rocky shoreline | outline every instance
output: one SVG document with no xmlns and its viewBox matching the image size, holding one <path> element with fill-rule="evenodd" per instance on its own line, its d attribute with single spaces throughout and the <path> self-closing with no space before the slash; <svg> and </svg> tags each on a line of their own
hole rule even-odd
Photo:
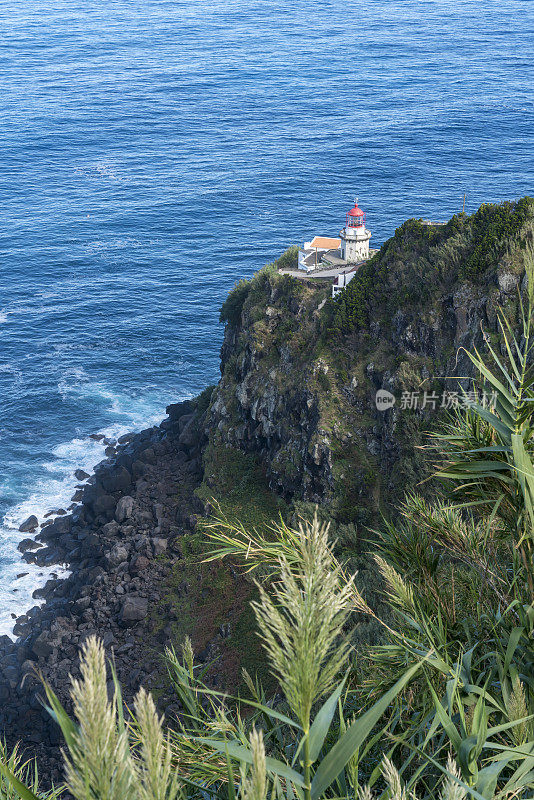
<svg viewBox="0 0 534 800">
<path fill-rule="evenodd" d="M 202 478 L 201 456 L 204 436 L 194 401 L 187 401 L 167 407 L 168 417 L 158 426 L 122 438 L 75 496 L 79 501 L 70 513 L 61 514 L 41 528 L 36 537 L 21 542 L 24 560 L 42 565 L 67 564 L 71 573 L 64 579 L 50 580 L 33 594 L 45 601 L 17 619 L 14 630 L 16 641 L 0 636 L 0 730 L 11 747 L 19 740 L 24 751 L 38 757 L 40 772 L 47 781 L 60 782 L 59 730 L 42 705 L 41 675 L 68 706 L 70 675 L 76 675 L 79 650 L 88 635 L 97 634 L 114 658 L 127 702 L 142 684 L 149 689 L 162 684 L 163 665 L 161 654 L 169 638 L 169 625 L 155 624 L 150 611 L 161 604 L 161 587 L 181 556 L 180 540 L 186 531 L 193 531 L 203 506 L 193 493 Z M 160 708 L 168 714 L 179 710 L 174 697 L 163 692 L 158 697 Z M 26 529 L 35 528 L 34 521 L 29 519 Z M 169 607 L 169 619 L 177 612 Z"/>
</svg>

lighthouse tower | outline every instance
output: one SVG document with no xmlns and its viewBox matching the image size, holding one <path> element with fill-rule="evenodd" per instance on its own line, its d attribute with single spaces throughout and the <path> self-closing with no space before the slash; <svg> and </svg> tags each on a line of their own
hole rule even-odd
<svg viewBox="0 0 534 800">
<path fill-rule="evenodd" d="M 354 206 L 346 215 L 346 225 L 340 233 L 341 241 L 341 257 L 348 263 L 355 263 L 369 258 L 369 241 L 371 236 L 371 232 L 365 228 L 365 214 L 358 206 L 358 200 L 356 199 Z"/>
</svg>

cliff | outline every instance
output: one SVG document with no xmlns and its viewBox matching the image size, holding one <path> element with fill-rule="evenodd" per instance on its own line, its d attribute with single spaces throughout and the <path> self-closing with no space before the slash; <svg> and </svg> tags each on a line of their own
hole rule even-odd
<svg viewBox="0 0 534 800">
<path fill-rule="evenodd" d="M 46 774 L 58 781 L 58 732 L 39 702 L 41 687 L 34 673 L 41 672 L 64 702 L 68 695 L 69 673 L 76 674 L 78 649 L 87 636 L 97 631 L 114 657 L 128 703 L 141 683 L 155 692 L 160 710 L 171 717 L 181 709 L 169 689 L 162 655 L 165 645 L 179 646 L 189 634 L 199 660 L 210 666 L 211 685 L 235 688 L 243 665 L 252 672 L 263 667 L 248 605 L 254 587 L 229 565 L 201 563 L 206 546 L 201 519 L 217 501 L 223 512 L 249 526 L 267 524 L 280 513 L 290 517 L 319 503 L 321 514 L 332 520 L 341 549 L 371 593 L 376 590 L 376 576 L 366 567 L 360 533 L 383 511 L 390 511 L 404 492 L 426 475 L 420 448 L 425 432 L 439 421 L 442 392 L 458 390 L 456 377 L 469 375 L 469 363 L 458 348 L 480 346 L 494 334 L 499 305 L 514 322 L 526 249 L 533 243 L 534 201 L 527 198 L 517 203 L 482 207 L 474 216 L 458 215 L 444 226 L 428 226 L 416 220 L 407 221 L 357 275 L 339 298 L 331 301 L 329 284 L 287 277 L 278 270 L 294 257 L 294 250 L 233 289 L 220 312 L 226 327 L 221 356 L 221 381 L 193 401 L 169 406 L 167 419 L 159 426 L 125 439 L 80 490 L 75 512 L 42 527 L 36 539 L 44 546 L 23 556 L 41 563 L 68 563 L 72 574 L 65 580 L 50 581 L 42 594 L 46 602 L 16 620 L 17 643 L 0 639 L 0 728 L 12 744 L 18 738 L 41 755 Z M 376 408 L 375 393 L 383 388 L 395 395 L 396 403 L 386 411 Z M 403 395 L 420 400 L 417 408 L 403 408 Z M 361 641 L 374 635 L 361 623 Z M 425 392 L 436 399 L 421 407 Z"/>
<path fill-rule="evenodd" d="M 431 226 L 413 219 L 403 224 L 375 257 L 364 265 L 338 300 L 329 300 L 329 285 L 282 276 L 275 265 L 265 268 L 249 282 L 238 283 L 223 307 L 221 317 L 227 323 L 221 359 L 221 380 L 213 394 L 205 422 L 206 437 L 204 495 L 217 489 L 221 448 L 254 456 L 264 470 L 269 487 L 287 501 L 305 500 L 326 505 L 335 521 L 365 523 L 375 512 L 393 502 L 423 476 L 419 449 L 424 431 L 437 422 L 444 391 L 458 391 L 457 377 L 469 375 L 470 365 L 461 348 L 483 347 L 484 337 L 496 331 L 496 310 L 500 305 L 513 320 L 517 309 L 519 283 L 524 271 L 524 253 L 532 245 L 534 201 L 526 198 L 516 203 L 481 207 L 475 215 L 458 214 L 445 225 Z M 390 410 L 377 410 L 375 396 L 378 389 L 386 389 L 397 398 Z M 403 408 L 417 402 L 418 408 Z"/>
</svg>

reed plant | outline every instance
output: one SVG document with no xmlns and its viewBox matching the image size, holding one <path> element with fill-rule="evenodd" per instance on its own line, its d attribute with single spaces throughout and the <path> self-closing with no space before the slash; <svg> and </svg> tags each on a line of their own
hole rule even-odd
<svg viewBox="0 0 534 800">
<path fill-rule="evenodd" d="M 45 685 L 48 708 L 63 732 L 65 786 L 43 793 L 34 765 L 22 762 L 17 752 L 0 751 L 0 799 L 55 800 L 63 790 L 76 800 L 337 800 L 356 797 L 360 800 L 464 800 L 525 800 L 534 796 L 534 454 L 534 384 L 532 318 L 534 307 L 534 267 L 530 261 L 526 302 L 520 295 L 520 334 L 500 315 L 500 345 L 468 354 L 478 374 L 475 398 L 469 400 L 433 439 L 437 475 L 448 493 L 431 501 L 409 493 L 397 519 L 383 524 L 375 539 L 377 561 L 393 622 L 381 620 L 358 588 L 358 578 L 336 557 L 328 526 L 315 517 L 290 528 L 282 519 L 263 532 L 251 530 L 217 512 L 206 532 L 213 548 L 207 559 L 231 558 L 257 581 L 258 598 L 253 604 L 258 633 L 279 692 L 269 699 L 258 681 L 245 673 L 246 695 L 234 697 L 207 687 L 205 669 L 196 666 L 190 641 L 185 640 L 181 653 L 170 647 L 166 652 L 169 676 L 183 709 L 179 719 L 163 724 L 150 695 L 141 689 L 130 709 L 125 710 L 119 683 L 111 665 L 112 693 L 108 692 L 109 669 L 101 642 L 91 637 L 81 651 L 81 677 L 72 681 L 73 718 L 68 715 L 50 687 Z M 385 640 L 369 652 L 365 679 L 359 683 L 354 665 L 355 624 L 362 613 L 381 623 Z M 489 404 L 481 399 L 489 387 L 494 398 Z"/>
</svg>

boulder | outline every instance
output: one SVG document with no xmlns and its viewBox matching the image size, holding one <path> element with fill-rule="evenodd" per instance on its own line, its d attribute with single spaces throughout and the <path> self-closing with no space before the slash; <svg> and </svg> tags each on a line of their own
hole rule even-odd
<svg viewBox="0 0 534 800">
<path fill-rule="evenodd" d="M 78 481 L 82 481 L 85 480 L 91 476 L 88 473 L 81 469 L 77 469 L 76 471 L 75 469 L 74 475 Z"/>
<path fill-rule="evenodd" d="M 134 625 L 138 622 L 142 621 L 147 616 L 148 610 L 148 599 L 139 597 L 129 596 L 125 599 L 119 614 L 119 623 L 124 627 L 128 627 Z"/>
<path fill-rule="evenodd" d="M 150 464 L 155 464 L 156 460 L 156 456 L 152 447 L 148 447 L 139 454 L 139 459 L 143 462 Z"/>
<path fill-rule="evenodd" d="M 121 497 L 117 504 L 115 512 L 115 518 L 118 523 L 122 523 L 128 519 L 132 517 L 133 513 L 134 505 L 134 498 L 130 496 L 126 495 L 126 496 Z"/>
<path fill-rule="evenodd" d="M 111 550 L 107 555 L 107 561 L 111 567 L 116 567 L 128 559 L 128 550 L 123 544 L 117 543 Z"/>
<path fill-rule="evenodd" d="M 182 416 L 186 414 L 190 414 L 194 409 L 194 404 L 190 400 L 186 400 L 181 402 L 170 404 L 166 409 L 166 414 L 170 417 L 172 421 L 176 421 Z"/>
<path fill-rule="evenodd" d="M 50 634 L 46 631 L 38 636 L 34 642 L 32 646 L 33 652 L 38 659 L 45 659 L 49 657 L 53 652 L 53 648 L 49 641 Z"/>
<path fill-rule="evenodd" d="M 27 519 L 23 521 L 19 527 L 19 531 L 24 533 L 29 532 L 33 532 L 39 525 L 37 517 L 34 515 L 30 515 Z"/>
<path fill-rule="evenodd" d="M 102 532 L 105 537 L 110 538 L 116 538 L 119 533 L 119 527 L 118 523 L 114 520 L 113 520 L 102 526 Z"/>
<path fill-rule="evenodd" d="M 17 549 L 22 553 L 23 553 L 29 550 L 35 550 L 41 548 L 42 544 L 31 539 L 28 538 L 24 539 L 18 544 Z"/>
<path fill-rule="evenodd" d="M 88 609 L 92 602 L 90 596 L 84 596 L 75 601 L 74 605 L 74 609 L 75 609 L 77 613 L 81 613 L 87 609 Z"/>
<path fill-rule="evenodd" d="M 152 544 L 155 557 L 162 554 L 167 551 L 167 540 L 162 538 L 152 538 Z"/>
<path fill-rule="evenodd" d="M 181 447 L 189 451 L 195 447 L 198 443 L 199 435 L 196 423 L 196 419 L 193 417 L 187 423 L 180 434 L 178 441 Z"/>
<path fill-rule="evenodd" d="M 139 574 L 143 572 L 148 568 L 150 564 L 150 560 L 145 556 L 139 555 L 131 565 L 130 570 L 131 574 Z"/>
<path fill-rule="evenodd" d="M 95 515 L 104 514 L 111 512 L 115 510 L 116 502 L 112 496 L 108 494 L 98 494 L 92 504 Z"/>
<path fill-rule="evenodd" d="M 512 293 L 516 291 L 519 284 L 519 276 L 512 273 L 501 273 L 498 277 L 498 281 L 499 287 L 502 292 L 506 294 Z"/>
<path fill-rule="evenodd" d="M 106 491 L 110 493 L 117 492 L 124 492 L 131 486 L 131 476 L 127 469 L 123 466 L 120 466 L 109 471 L 104 471 L 98 476 L 99 480 Z"/>
<path fill-rule="evenodd" d="M 42 530 L 38 537 L 38 538 L 44 541 L 49 541 L 69 533 L 72 527 L 72 517 L 69 515 L 57 517 L 45 530 Z"/>
<path fill-rule="evenodd" d="M 146 465 L 138 459 L 133 462 L 132 467 L 132 473 L 134 480 L 136 480 L 144 475 L 146 471 Z"/>
</svg>

